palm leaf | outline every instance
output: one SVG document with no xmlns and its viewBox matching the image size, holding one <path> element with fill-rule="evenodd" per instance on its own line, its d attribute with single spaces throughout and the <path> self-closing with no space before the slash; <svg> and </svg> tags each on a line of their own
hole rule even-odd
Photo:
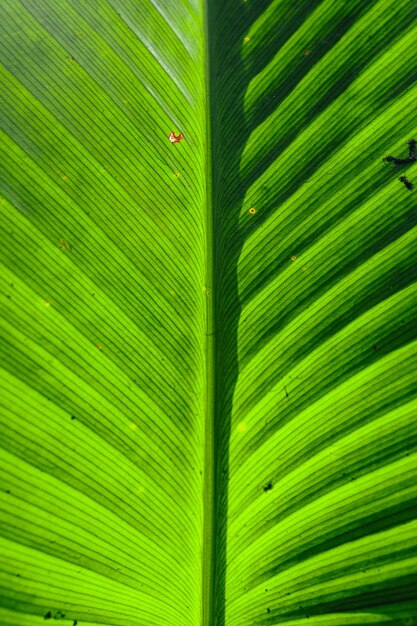
<svg viewBox="0 0 417 626">
<path fill-rule="evenodd" d="M 1 562 L 0 623 L 6 626 L 33 626 L 47 620 L 121 626 L 300 624 L 417 624 L 416 420 L 417 292 L 416 285 L 417 219 L 415 197 L 398 178 L 416 179 L 417 166 L 382 163 L 384 155 L 406 157 L 415 129 L 417 15 L 408 0 L 235 1 L 161 0 L 3 0 L 0 6 L 0 195 L 1 418 Z"/>
</svg>

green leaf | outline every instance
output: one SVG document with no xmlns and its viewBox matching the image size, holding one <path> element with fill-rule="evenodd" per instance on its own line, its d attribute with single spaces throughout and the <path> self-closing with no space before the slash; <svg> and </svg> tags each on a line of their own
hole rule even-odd
<svg viewBox="0 0 417 626">
<path fill-rule="evenodd" d="M 0 5 L 0 414 L 1 418 L 0 625 L 33 626 L 57 619 L 68 625 L 199 626 L 417 624 L 417 207 L 414 193 L 398 177 L 417 185 L 417 163 L 382 162 L 387 155 L 405 159 L 416 136 L 417 61 L 417 12 L 409 0 L 226 0 L 1 0 Z"/>
</svg>

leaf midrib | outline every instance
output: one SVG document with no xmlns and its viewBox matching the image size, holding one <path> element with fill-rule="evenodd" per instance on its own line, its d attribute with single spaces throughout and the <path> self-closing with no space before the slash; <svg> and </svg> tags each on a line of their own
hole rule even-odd
<svg viewBox="0 0 417 626">
<path fill-rule="evenodd" d="M 215 320 L 213 303 L 216 294 L 214 280 L 215 240 L 213 236 L 214 231 L 213 178 L 213 123 L 214 95 L 212 90 L 213 52 L 211 32 L 213 28 L 211 17 L 210 2 L 205 2 L 203 20 L 205 104 L 206 128 L 206 230 L 205 249 L 206 276 L 204 288 L 206 321 L 205 322 L 205 361 L 206 365 L 204 451 L 203 498 L 202 593 L 202 626 L 209 626 L 214 623 L 215 609 L 215 584 L 217 521 L 217 507 L 215 495 L 216 475 L 216 451 L 219 447 L 217 443 L 215 390 L 216 384 Z"/>
</svg>

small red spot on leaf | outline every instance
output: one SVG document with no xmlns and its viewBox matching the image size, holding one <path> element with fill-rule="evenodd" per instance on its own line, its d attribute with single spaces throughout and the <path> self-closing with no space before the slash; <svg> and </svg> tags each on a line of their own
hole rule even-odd
<svg viewBox="0 0 417 626">
<path fill-rule="evenodd" d="M 181 133 L 180 132 L 177 136 L 174 132 L 171 132 L 168 136 L 169 140 L 173 143 L 181 142 L 184 138 L 183 134 Z"/>
</svg>

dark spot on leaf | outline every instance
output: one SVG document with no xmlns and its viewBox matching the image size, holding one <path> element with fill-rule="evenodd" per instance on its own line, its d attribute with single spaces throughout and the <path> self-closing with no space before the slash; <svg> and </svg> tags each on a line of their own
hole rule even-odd
<svg viewBox="0 0 417 626">
<path fill-rule="evenodd" d="M 267 613 L 270 613 L 270 608 L 267 608 Z"/>
<path fill-rule="evenodd" d="M 47 620 L 52 618 L 52 614 L 51 611 L 49 611 L 44 615 L 44 619 Z"/>
<path fill-rule="evenodd" d="M 77 419 L 76 418 L 76 416 L 71 416 L 71 420 Z"/>
<path fill-rule="evenodd" d="M 409 155 L 415 155 L 417 152 L 417 141 L 414 139 L 412 139 L 406 142 L 409 146 Z"/>
<path fill-rule="evenodd" d="M 73 622 L 73 626 L 77 626 L 78 622 L 78 620 L 74 620 Z"/>
<path fill-rule="evenodd" d="M 413 162 L 416 160 L 413 158 L 407 157 L 403 159 L 401 158 L 394 157 L 390 155 L 389 155 L 383 158 L 384 163 L 385 162 L 392 162 L 397 165 L 408 164 Z"/>
<path fill-rule="evenodd" d="M 408 180 L 406 176 L 402 176 L 398 179 L 405 185 L 407 189 L 411 191 L 414 187 L 413 183 L 410 183 L 412 182 Z"/>
<path fill-rule="evenodd" d="M 63 619 L 65 618 L 65 614 L 60 610 L 58 610 L 54 616 L 55 621 L 56 620 L 59 619 Z"/>
<path fill-rule="evenodd" d="M 264 485 L 263 489 L 265 492 L 271 489 L 272 489 L 272 483 L 270 482 L 265 486 Z"/>
<path fill-rule="evenodd" d="M 392 156 L 383 157 L 383 161 L 388 162 L 392 162 L 397 165 L 413 163 L 417 161 L 417 155 L 416 148 L 417 142 L 413 139 L 406 142 L 409 147 L 409 156 L 405 158 L 399 158 Z M 413 188 L 407 187 L 411 190 Z M 406 177 L 401 177 L 404 178 Z M 406 181 L 401 181 L 404 182 Z"/>
</svg>

